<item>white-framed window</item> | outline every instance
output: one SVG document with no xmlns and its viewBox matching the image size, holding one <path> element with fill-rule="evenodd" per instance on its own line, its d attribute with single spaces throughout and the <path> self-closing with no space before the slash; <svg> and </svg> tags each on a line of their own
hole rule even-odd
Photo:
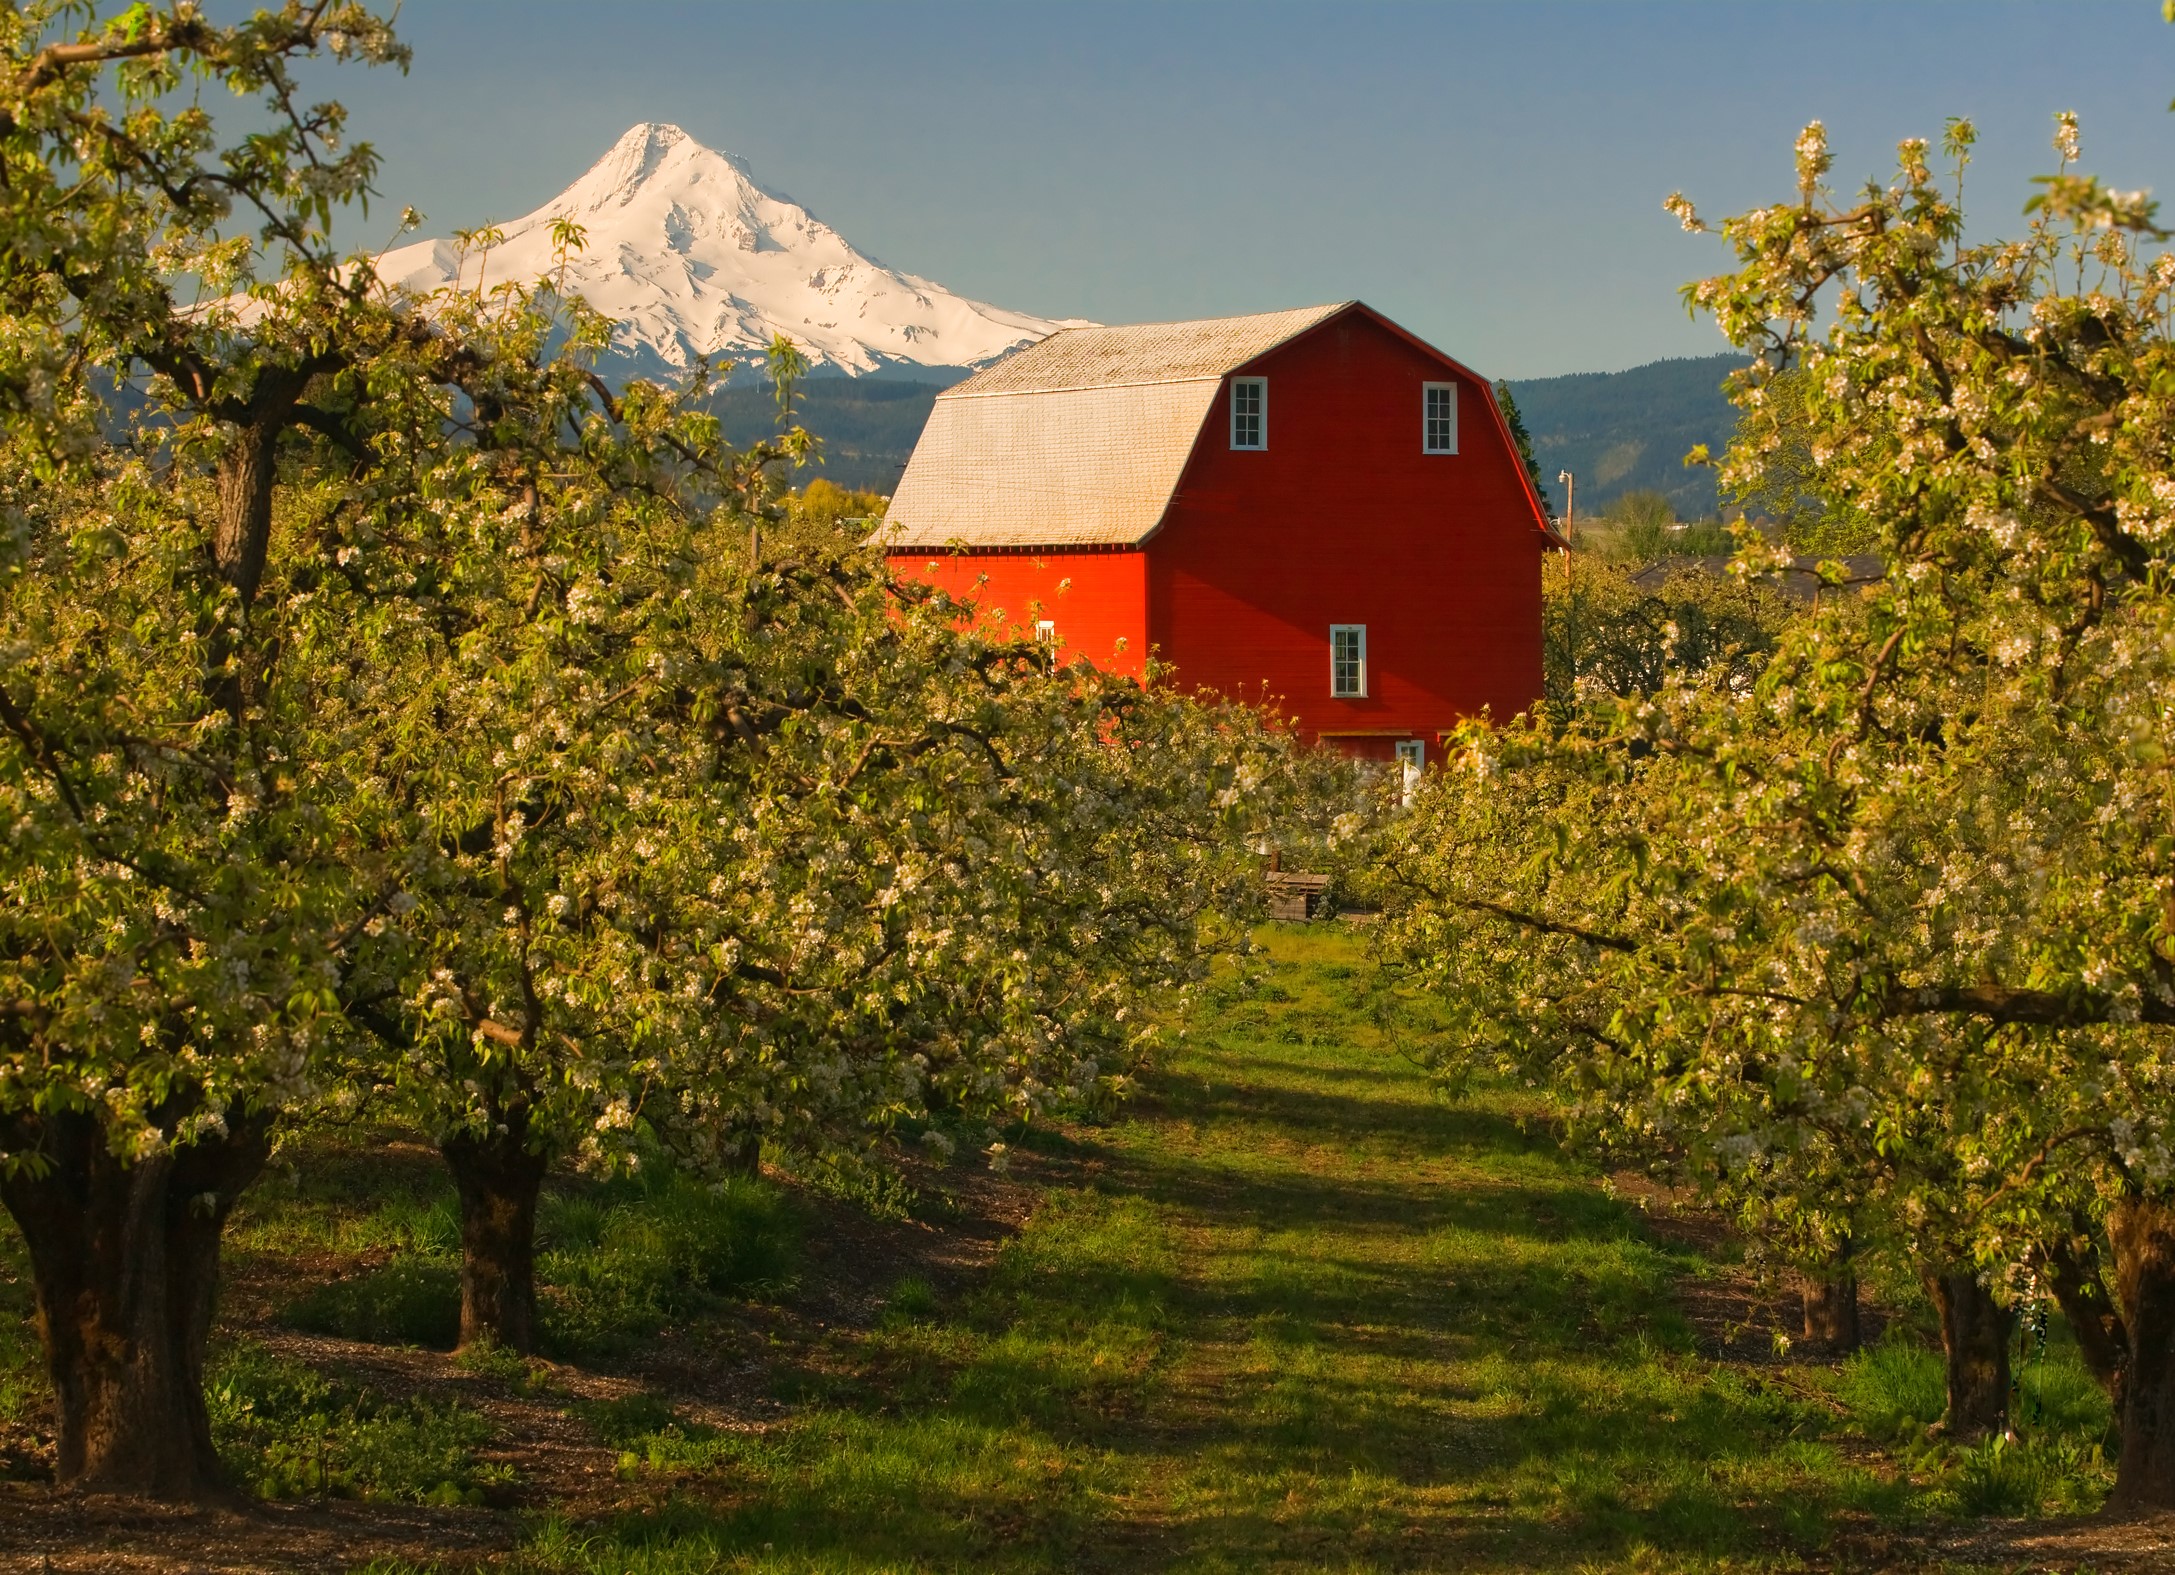
<svg viewBox="0 0 2175 1575">
<path fill-rule="evenodd" d="M 1457 403 L 1455 383 L 1445 382 L 1423 383 L 1423 454 L 1457 454 Z"/>
<path fill-rule="evenodd" d="M 1407 808 L 1411 806 L 1424 771 L 1425 761 L 1425 746 L 1422 740 L 1400 740 L 1395 743 L 1394 748 L 1400 774 L 1400 805 Z"/>
<path fill-rule="evenodd" d="M 1339 698 L 1365 698 L 1367 693 L 1366 625 L 1331 625 L 1330 634 L 1331 666 L 1331 696 Z"/>
<path fill-rule="evenodd" d="M 1260 377 L 1233 378 L 1231 385 L 1231 448 L 1238 450 L 1260 450 L 1266 448 L 1266 378 Z"/>
</svg>

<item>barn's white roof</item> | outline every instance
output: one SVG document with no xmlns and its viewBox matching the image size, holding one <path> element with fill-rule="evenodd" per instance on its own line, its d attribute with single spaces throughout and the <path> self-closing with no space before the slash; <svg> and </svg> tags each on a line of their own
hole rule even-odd
<svg viewBox="0 0 2175 1575">
<path fill-rule="evenodd" d="M 1121 546 L 1139 544 L 1157 529 L 1225 375 L 1348 308 L 1348 302 L 1252 316 L 1178 323 L 1063 329 L 941 394 L 891 502 L 881 540 L 896 548 Z"/>
</svg>

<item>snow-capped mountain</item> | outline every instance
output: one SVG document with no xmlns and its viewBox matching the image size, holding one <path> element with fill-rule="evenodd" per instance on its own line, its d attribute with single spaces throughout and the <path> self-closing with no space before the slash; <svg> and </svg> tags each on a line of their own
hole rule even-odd
<svg viewBox="0 0 2175 1575">
<path fill-rule="evenodd" d="M 630 129 L 589 171 L 552 201 L 502 227 L 503 241 L 465 256 L 451 240 L 424 241 L 384 253 L 376 263 L 381 279 L 422 295 L 451 282 L 529 281 L 554 273 L 552 223 L 564 217 L 586 227 L 585 249 L 568 262 L 564 287 L 621 324 L 614 345 L 630 371 L 684 370 L 702 353 L 716 362 L 759 361 L 773 334 L 784 333 L 815 363 L 855 375 L 890 366 L 963 367 L 980 365 L 1069 324 L 968 300 L 929 280 L 884 267 L 794 202 L 757 186 L 741 160 L 708 148 L 675 125 L 645 122 Z"/>
</svg>

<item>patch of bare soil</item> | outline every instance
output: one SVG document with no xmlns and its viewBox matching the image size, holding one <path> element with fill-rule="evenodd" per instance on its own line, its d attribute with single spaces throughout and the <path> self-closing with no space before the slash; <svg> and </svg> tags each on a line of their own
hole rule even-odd
<svg viewBox="0 0 2175 1575">
<path fill-rule="evenodd" d="M 515 1517 L 502 1511 L 327 1502 L 200 1508 L 171 1508 L 97 1496 L 54 1495 L 50 1490 L 15 1487 L 0 1495 L 0 1572 L 42 1575 L 135 1575 L 139 1572 L 239 1575 L 308 1569 L 341 1570 L 379 1558 L 418 1560 L 479 1557 L 510 1542 L 518 1529 Z"/>
<path fill-rule="evenodd" d="M 2175 1513 L 2137 1520 L 2113 1520 L 2098 1516 L 2067 1521 L 1995 1522 L 1960 1529 L 1932 1541 L 1931 1546 L 1947 1559 L 2033 1572 L 2091 1571 L 2095 1575 L 2110 1575 L 2114 1572 L 2164 1572 L 2175 1570 Z"/>
<path fill-rule="evenodd" d="M 1845 1575 L 2049 1575 L 2162 1575 L 2175 1568 L 2175 1532 L 2169 1518 L 2140 1522 L 2113 1522 L 2094 1518 L 2066 1522 L 1990 1523 L 1931 1534 L 1884 1531 L 1847 1532 L 1833 1539 L 1806 1569 Z"/>
<path fill-rule="evenodd" d="M 1642 1209 L 1650 1233 L 1664 1243 L 1692 1250 L 1706 1261 L 1706 1272 L 1680 1280 L 1677 1296 L 1701 1354 L 1711 1360 L 1769 1369 L 1804 1359 L 1803 1282 L 1795 1275 L 1764 1275 L 1740 1263 L 1736 1249 L 1740 1238 L 1726 1217 L 1698 1205 L 1685 1194 L 1632 1170 L 1621 1170 L 1609 1177 L 1610 1192 Z M 1862 1296 L 1859 1307 L 1862 1341 L 1877 1343 L 1888 1323 L 1888 1312 Z"/>
<path fill-rule="evenodd" d="M 456 1401 L 491 1418 L 498 1436 L 483 1458 L 512 1467 L 515 1481 L 483 1508 L 437 1508 L 331 1501 L 182 1508 L 53 1490 L 50 1439 L 29 1428 L 0 1437 L 0 1574 L 182 1572 L 211 1575 L 349 1569 L 380 1559 L 479 1563 L 519 1542 L 529 1515 L 546 1510 L 577 1520 L 648 1507 L 660 1489 L 619 1479 L 616 1454 L 580 1419 L 575 1405 L 646 1392 L 662 1395 L 682 1417 L 712 1428 L 760 1431 L 790 1410 L 774 1393 L 787 1372 L 846 1368 L 855 1333 L 873 1327 L 900 1280 L 919 1276 L 947 1300 L 972 1288 L 1031 1209 L 1037 1190 L 1029 1179 L 916 1160 L 907 1165 L 908 1183 L 937 1204 L 930 1219 L 884 1220 L 832 1199 L 803 1195 L 807 1227 L 799 1284 L 775 1305 L 748 1304 L 696 1326 L 670 1330 L 624 1362 L 603 1369 L 537 1360 L 521 1381 L 468 1370 L 446 1352 L 301 1334 L 272 1322 L 273 1311 L 300 1284 L 369 1266 L 368 1257 L 322 1262 L 250 1254 L 224 1300 L 221 1334 L 246 1336 L 283 1355 L 392 1397 Z"/>
</svg>

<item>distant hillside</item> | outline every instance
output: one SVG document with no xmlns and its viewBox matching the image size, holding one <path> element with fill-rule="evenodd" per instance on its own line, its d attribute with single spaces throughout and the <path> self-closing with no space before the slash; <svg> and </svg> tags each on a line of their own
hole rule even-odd
<svg viewBox="0 0 2175 1575">
<path fill-rule="evenodd" d="M 1598 512 L 1627 491 L 1650 489 L 1669 497 L 1681 518 L 1699 518 L 1717 511 L 1712 471 L 1685 469 L 1683 455 L 1701 441 L 1718 454 L 1726 444 L 1736 417 L 1718 385 L 1742 360 L 1723 356 L 1662 361 L 1616 373 L 1589 373 L 1512 383 L 1554 505 L 1560 510 L 1564 500 L 1555 475 L 1567 467 L 1577 475 L 1580 512 Z M 801 384 L 800 419 L 824 444 L 821 474 L 844 487 L 892 493 L 939 392 L 966 375 L 965 369 L 930 369 L 928 381 L 891 377 L 814 377 Z M 731 383 L 710 401 L 732 443 L 743 446 L 773 431 L 776 415 L 772 392 L 759 378 Z"/>
<path fill-rule="evenodd" d="M 1579 512 L 1598 511 L 1626 492 L 1651 489 L 1668 497 L 1682 519 L 1715 514 L 1718 499 L 1712 470 L 1684 468 L 1683 455 L 1702 442 L 1719 456 L 1735 426 L 1735 412 L 1719 389 L 1725 375 L 1746 363 L 1740 356 L 1725 354 L 1705 358 L 1665 360 L 1615 373 L 1578 374 L 1511 383 L 1555 509 L 1562 510 L 1565 499 L 1556 474 L 1567 468 L 1577 477 Z"/>
<path fill-rule="evenodd" d="M 822 441 L 822 465 L 810 469 L 796 484 L 820 475 L 847 489 L 892 493 L 940 391 L 967 374 L 963 369 L 932 369 L 941 382 L 868 377 L 812 377 L 800 385 L 797 407 L 800 422 Z M 719 418 L 728 441 L 739 448 L 774 432 L 777 415 L 772 387 L 751 377 L 743 384 L 733 382 L 710 399 L 709 407 Z"/>
</svg>

